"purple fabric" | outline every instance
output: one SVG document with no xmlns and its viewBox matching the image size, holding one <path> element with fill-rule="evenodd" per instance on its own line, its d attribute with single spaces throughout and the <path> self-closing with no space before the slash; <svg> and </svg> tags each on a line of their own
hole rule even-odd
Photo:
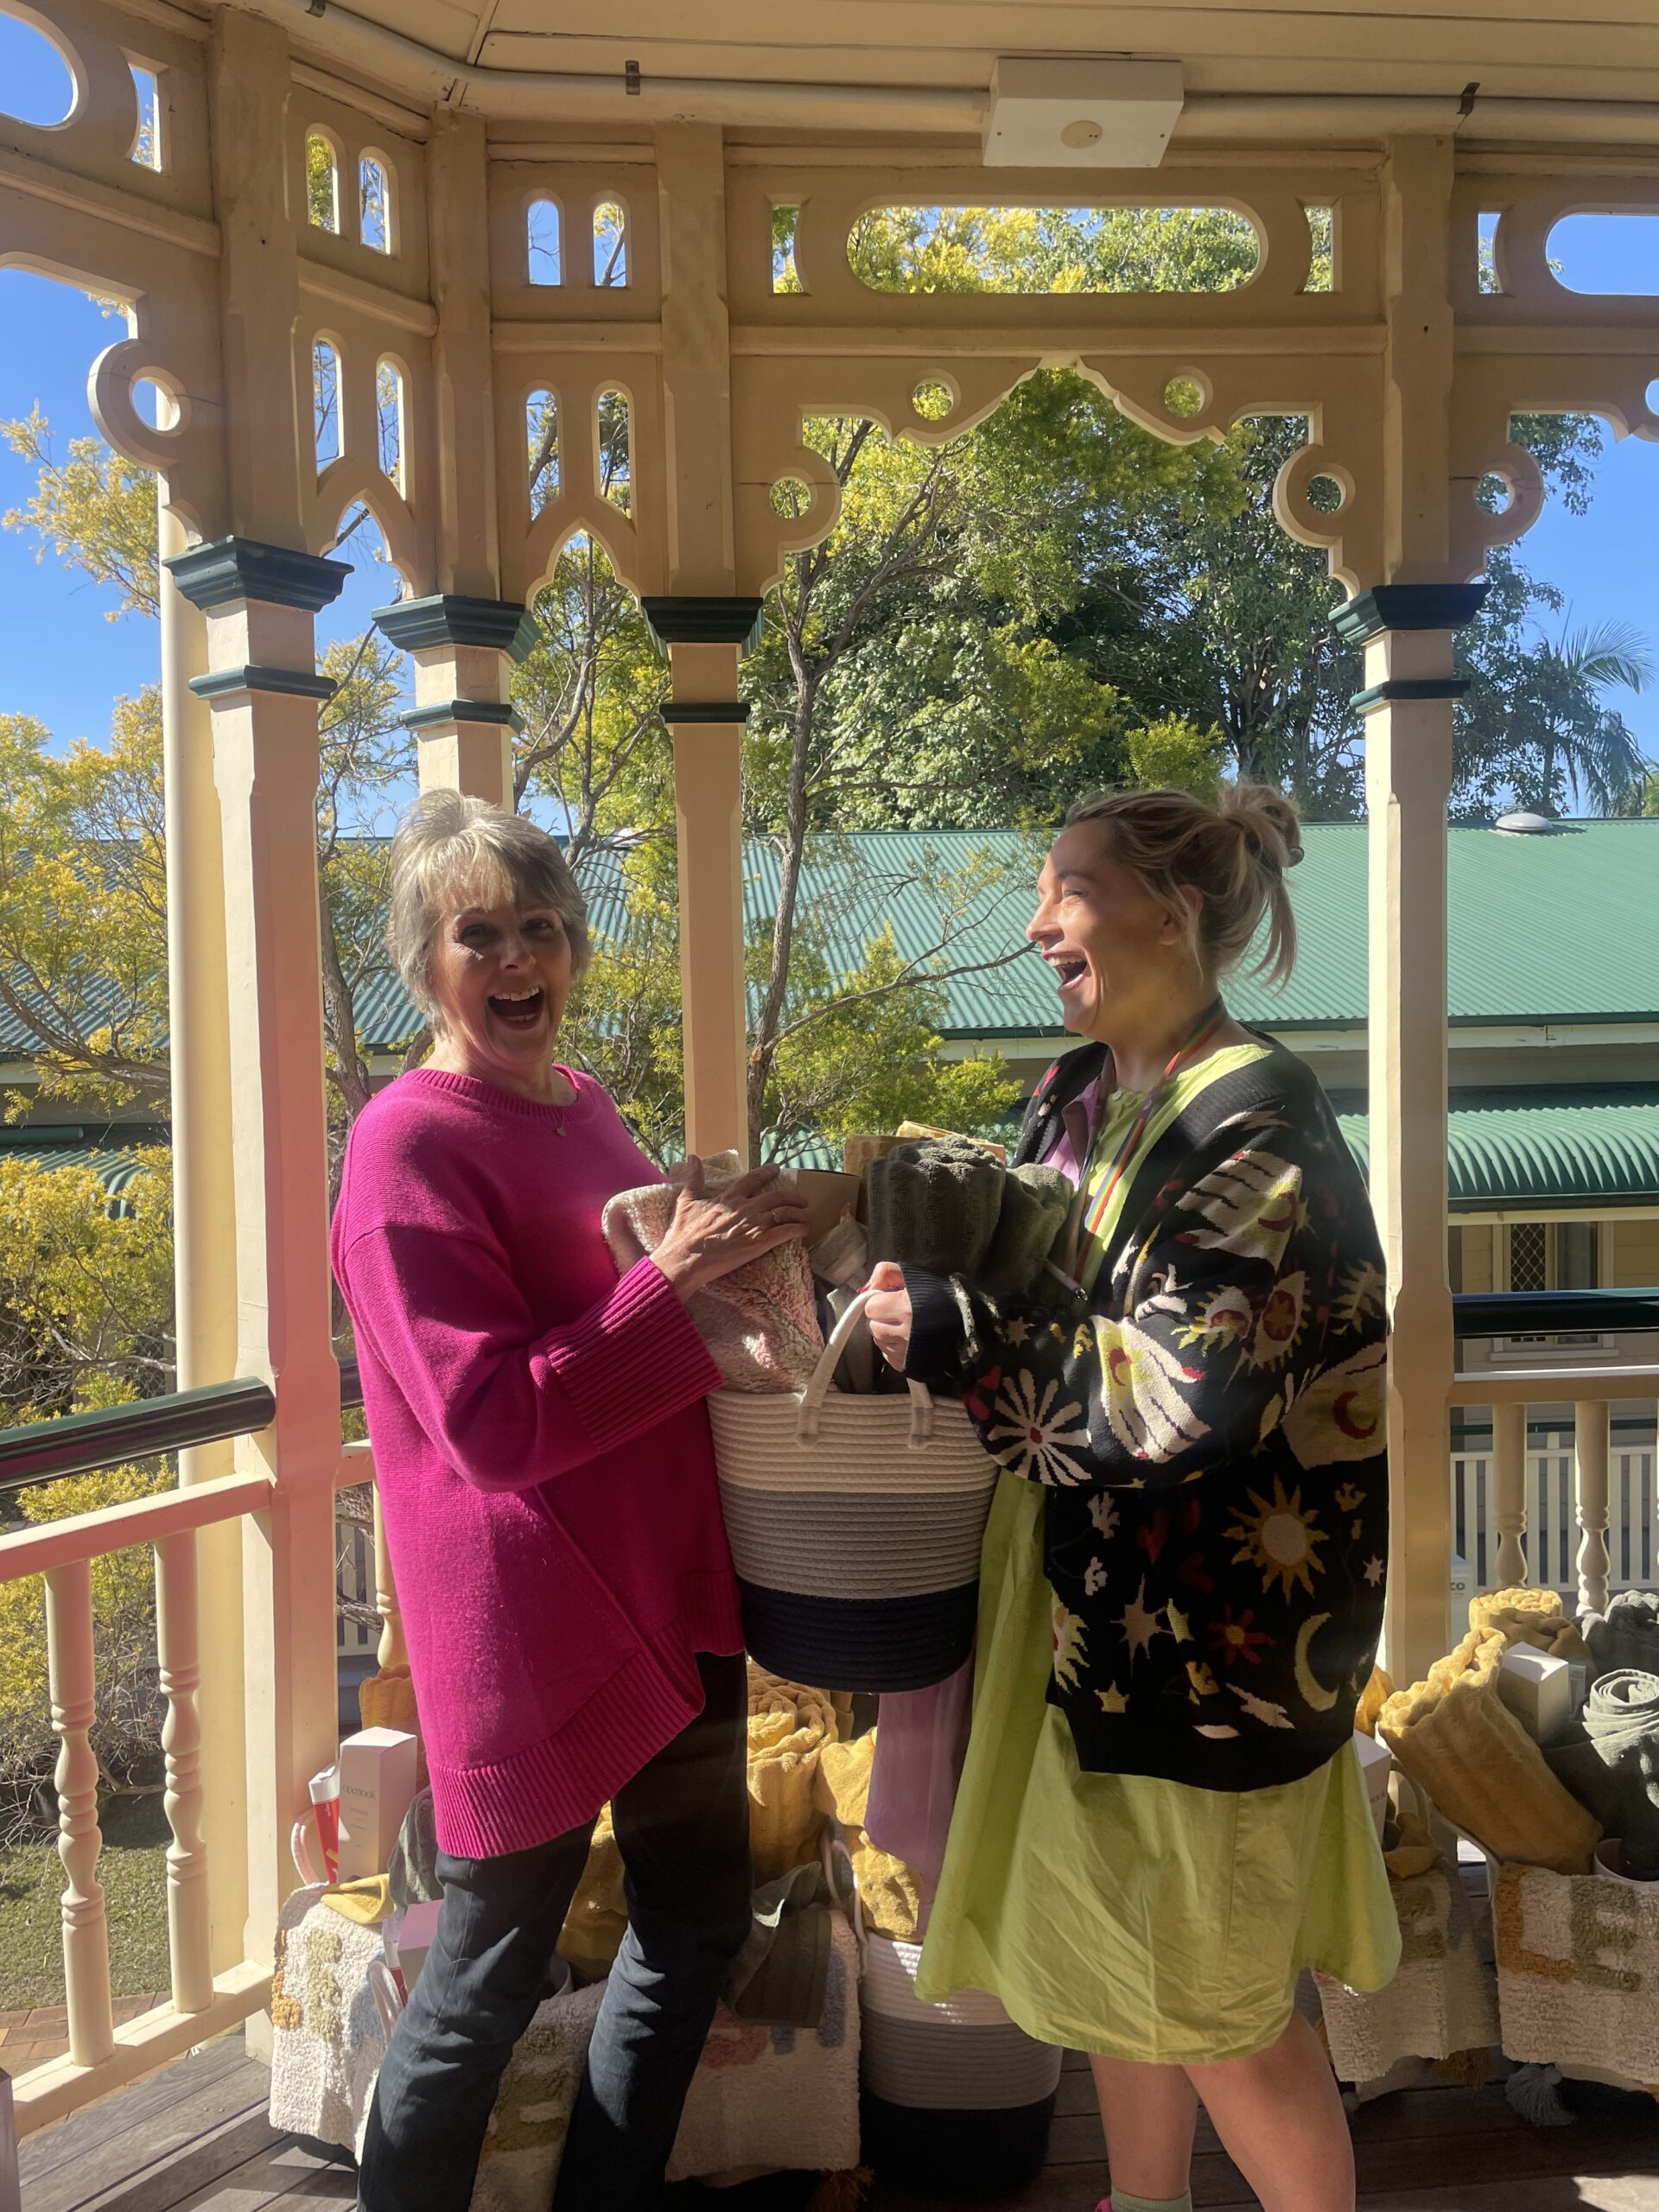
<svg viewBox="0 0 1659 2212">
<path fill-rule="evenodd" d="M 971 1657 L 956 1673 L 926 1689 L 882 1695 L 865 1830 L 874 1846 L 908 1866 L 917 1877 L 921 1904 L 918 1935 L 925 1930 L 943 1865 L 954 1805 L 971 1726 L 975 1662 Z M 1062 1134 L 1045 1162 L 1080 1184 L 1109 1069 L 1064 1108 Z"/>
<path fill-rule="evenodd" d="M 908 1866 L 917 1877 L 921 1907 L 918 1934 L 924 1932 L 940 1874 L 971 1722 L 975 1662 L 971 1658 L 944 1681 L 924 1689 L 881 1696 L 865 1829 L 873 1845 Z"/>
</svg>

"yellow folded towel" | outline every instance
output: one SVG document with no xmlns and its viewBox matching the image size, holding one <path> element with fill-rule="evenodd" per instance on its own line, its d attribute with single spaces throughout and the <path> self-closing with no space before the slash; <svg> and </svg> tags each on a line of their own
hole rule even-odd
<svg viewBox="0 0 1659 2212">
<path fill-rule="evenodd" d="M 756 1885 L 762 1885 L 811 1859 L 817 1853 L 823 1815 L 814 1795 L 823 1748 L 837 1741 L 841 1724 L 830 1694 L 784 1681 L 750 1662 L 747 1773 Z"/>
<path fill-rule="evenodd" d="M 1549 1771 L 1541 1753 L 1498 1696 L 1495 1677 L 1507 1644 L 1497 1629 L 1472 1629 L 1452 1653 L 1433 1665 L 1427 1680 L 1387 1700 L 1376 1728 L 1405 1772 L 1422 1788 L 1446 1817 L 1503 1860 L 1548 1866 L 1563 1873 L 1586 1871 L 1603 1831 Z"/>
<path fill-rule="evenodd" d="M 569 1906 L 557 1946 L 558 1954 L 584 1984 L 603 1979 L 613 1963 L 627 1926 L 623 1864 L 613 1827 L 611 1807 L 604 1806 L 596 1821 L 583 1874 Z"/>
<path fill-rule="evenodd" d="M 899 1860 L 870 1843 L 864 1827 L 877 1732 L 874 1728 L 855 1742 L 826 1745 L 820 1757 L 817 1790 L 818 1807 L 841 1824 L 852 1862 L 866 1928 L 893 1941 L 915 1941 L 922 1907 L 917 1876 Z"/>
<path fill-rule="evenodd" d="M 1550 1656 L 1567 1660 L 1586 1660 L 1589 1655 L 1575 1623 L 1566 1615 L 1559 1595 L 1552 1590 L 1517 1586 L 1471 1598 L 1468 1604 L 1471 1629 L 1497 1629 L 1503 1635 L 1508 1647 L 1525 1643 Z"/>
<path fill-rule="evenodd" d="M 1356 1709 L 1354 1729 L 1372 1737 L 1376 1735 L 1377 1717 L 1387 1700 L 1394 1694 L 1395 1688 L 1392 1678 L 1379 1666 L 1374 1668 Z"/>
<path fill-rule="evenodd" d="M 383 1874 L 353 1879 L 323 1889 L 321 1902 L 353 1923 L 365 1927 L 374 1926 L 387 1918 L 394 1909 L 388 1875 Z"/>
</svg>

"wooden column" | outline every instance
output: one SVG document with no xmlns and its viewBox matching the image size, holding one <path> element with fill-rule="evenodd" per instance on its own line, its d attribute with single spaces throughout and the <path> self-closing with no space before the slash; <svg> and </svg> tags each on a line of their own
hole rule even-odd
<svg viewBox="0 0 1659 2212">
<path fill-rule="evenodd" d="M 747 709 L 737 699 L 739 660 L 758 637 L 762 602 L 736 596 L 724 151 L 721 130 L 709 124 L 660 125 L 656 135 L 661 255 L 668 594 L 643 601 L 654 635 L 671 654 L 674 696 L 662 709 L 674 736 L 688 1148 L 747 1150 L 746 1001 L 742 890 L 741 742 Z"/>
<path fill-rule="evenodd" d="M 747 1064 L 741 813 L 741 741 L 748 708 L 735 696 L 741 652 L 758 633 L 762 603 L 757 599 L 689 597 L 643 601 L 653 634 L 670 650 L 675 696 L 661 708 L 673 735 L 678 868 L 681 968 L 688 1148 L 703 1154 L 731 1147 L 747 1154 Z"/>
<path fill-rule="evenodd" d="M 186 550 L 185 531 L 162 496 L 159 514 L 164 811 L 166 827 L 176 1386 L 184 1390 L 233 1377 L 237 1351 L 235 1217 L 221 829 L 213 763 L 210 709 L 188 687 L 208 669 L 205 616 L 183 596 L 165 563 Z M 200 1572 L 196 1632 L 211 1661 L 195 1707 L 203 1759 L 214 1781 L 200 1814 L 213 1968 L 222 1972 L 240 1961 L 247 1910 L 240 1530 L 230 1522 L 200 1531 L 194 1541 Z M 234 1447 L 229 1442 L 189 1448 L 179 1454 L 181 1485 L 212 1479 L 232 1471 Z"/>
<path fill-rule="evenodd" d="M 277 1402 L 271 1428 L 238 1445 L 238 1465 L 266 1472 L 273 1484 L 271 1509 L 243 1524 L 249 1903 L 245 1956 L 270 1957 L 278 1907 L 293 1883 L 286 1840 L 311 1775 L 332 1761 L 336 1745 L 334 1474 L 340 1451 L 338 1370 L 332 1349 L 315 804 L 319 767 L 318 704 L 333 689 L 315 670 L 314 613 L 340 590 L 345 564 L 238 538 L 200 547 L 172 565 L 181 588 L 208 613 L 210 671 L 194 687 L 211 700 L 224 839 L 238 1257 L 238 1373 L 267 1378 Z"/>
<path fill-rule="evenodd" d="M 1477 611 L 1485 588 L 1459 579 L 1450 549 L 1450 423 L 1454 349 L 1449 264 L 1453 156 L 1449 138 L 1394 141 L 1384 165 L 1385 372 L 1380 456 L 1384 513 L 1384 579 L 1336 613 L 1338 634 L 1364 652 L 1364 687 L 1355 702 L 1364 715 L 1369 844 L 1369 1097 L 1371 1197 L 1385 1253 L 1391 1335 L 1388 1410 L 1392 1533 L 1385 1647 L 1389 1670 L 1402 1682 L 1420 1676 L 1448 1649 L 1451 1535 L 1448 1402 L 1455 1372 L 1452 1313 L 1446 1269 L 1446 809 L 1452 779 L 1452 704 L 1464 688 L 1453 675 L 1453 632 Z"/>
<path fill-rule="evenodd" d="M 272 1958 L 277 1910 L 293 1880 L 287 1840 L 311 1774 L 334 1759 L 336 1740 L 334 1478 L 340 1451 L 338 1374 L 332 1347 L 315 804 L 319 767 L 318 704 L 334 688 L 316 674 L 314 615 L 337 594 L 349 568 L 308 551 L 304 524 L 312 479 L 310 353 L 303 340 L 296 211 L 290 207 L 289 51 L 283 28 L 245 10 L 218 10 L 208 65 L 213 208 L 218 225 L 229 534 L 169 563 L 181 591 L 207 618 L 208 669 L 190 688 L 209 702 L 222 839 L 237 1259 L 237 1372 L 270 1381 L 277 1408 L 270 1430 L 237 1444 L 237 1465 L 270 1478 L 271 1509 L 243 1522 L 242 1588 L 245 1665 L 246 1917 L 241 1955 L 258 1962 Z"/>
<path fill-rule="evenodd" d="M 522 606 L 500 600 L 486 128 L 477 117 L 440 110 L 427 152 L 432 295 L 438 320 L 433 350 L 439 511 L 437 594 L 376 611 L 375 620 L 391 642 L 412 655 L 416 671 L 416 707 L 404 720 L 417 737 L 420 788 L 454 789 L 511 810 L 514 804 L 510 666 L 534 646 L 536 631 Z"/>
<path fill-rule="evenodd" d="M 535 624 L 521 604 L 459 594 L 441 594 L 376 609 L 374 620 L 391 644 L 411 653 L 416 667 L 416 707 L 403 719 L 417 738 L 421 789 L 454 789 L 512 810 L 515 804 L 512 753 L 513 716 L 508 696 L 512 664 L 534 648 Z"/>
</svg>

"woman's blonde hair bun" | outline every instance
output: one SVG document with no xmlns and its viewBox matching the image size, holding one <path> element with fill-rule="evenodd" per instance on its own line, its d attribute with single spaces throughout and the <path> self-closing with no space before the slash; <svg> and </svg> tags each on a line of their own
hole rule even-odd
<svg viewBox="0 0 1659 2212">
<path fill-rule="evenodd" d="M 1266 918 L 1265 938 L 1254 971 L 1277 984 L 1289 976 L 1296 957 L 1296 926 L 1284 874 L 1303 856 L 1299 814 L 1292 800 L 1274 786 L 1240 783 L 1224 788 L 1217 805 L 1175 789 L 1100 792 L 1081 800 L 1070 810 L 1065 823 L 1100 822 L 1109 836 L 1111 857 L 1136 874 L 1151 894 L 1182 912 L 1191 911 L 1184 892 L 1193 888 L 1200 894 L 1193 929 L 1193 951 L 1208 975 L 1217 981 L 1240 964 Z"/>
<path fill-rule="evenodd" d="M 1274 786 L 1260 784 L 1238 784 L 1224 787 L 1218 804 L 1221 815 L 1238 826 L 1250 850 L 1280 870 L 1296 865 L 1304 856 L 1300 816 L 1293 800 Z"/>
</svg>

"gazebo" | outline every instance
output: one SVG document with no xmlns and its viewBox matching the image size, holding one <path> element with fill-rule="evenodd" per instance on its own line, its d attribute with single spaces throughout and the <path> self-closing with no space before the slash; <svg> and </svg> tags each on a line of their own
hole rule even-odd
<svg viewBox="0 0 1659 2212">
<path fill-rule="evenodd" d="M 1306 418 L 1310 436 L 1279 478 L 1278 518 L 1348 589 L 1336 623 L 1364 653 L 1369 909 L 1370 1183 L 1388 1255 L 1394 1351 L 1387 1413 L 1395 1512 L 1389 1664 L 1409 1681 L 1449 1640 L 1447 1415 L 1459 1394 L 1446 1262 L 1446 832 L 1458 629 L 1480 604 L 1484 557 L 1539 514 L 1539 470 L 1509 434 L 1515 413 L 1594 411 L 1622 435 L 1659 436 L 1659 299 L 1576 296 L 1552 270 L 1552 226 L 1583 210 L 1659 213 L 1659 29 L 1647 0 L 1471 8 L 1453 21 L 1411 0 L 1332 10 L 1267 0 L 821 0 L 812 8 L 632 0 L 582 14 L 510 0 L 6 0 L 65 55 L 77 99 L 56 128 L 0 121 L 0 257 L 121 302 L 130 330 L 90 365 L 93 413 L 114 448 L 156 472 L 161 507 L 180 1389 L 190 1393 L 176 1492 L 4 1539 L 0 1575 L 47 1571 L 60 1803 L 70 2052 L 17 2082 L 22 2129 L 54 2120 L 267 2005 L 290 1819 L 335 1745 L 334 1497 L 369 1471 L 365 1446 L 344 1446 L 331 1326 L 315 806 L 321 700 L 313 626 L 346 573 L 331 552 L 346 508 L 367 504 L 404 584 L 378 624 L 414 660 L 421 781 L 511 802 L 509 675 L 532 597 L 572 534 L 588 532 L 639 598 L 671 666 L 690 1143 L 704 1151 L 741 1141 L 746 1104 L 739 784 L 743 656 L 785 558 L 833 526 L 836 479 L 802 434 L 808 417 L 852 415 L 925 442 L 955 436 L 1041 365 L 1072 366 L 1159 437 L 1187 444 L 1263 412 Z M 1255 276 L 1227 293 L 976 296 L 876 293 L 849 264 L 848 235 L 865 209 L 916 204 L 1227 207 L 1255 232 Z M 156 1545 L 168 1741 L 173 2001 L 124 2026 L 112 2019 L 92 1750 L 92 1561 L 135 1542 Z M 1500 1515 L 1517 1569 L 1526 1399 L 1577 1395 L 1583 1587 L 1605 1592 L 1607 1401 L 1656 1384 L 1629 1370 L 1586 1381 L 1511 1372 L 1498 1426 Z M 320 458 L 312 426 L 317 349 L 338 380 L 339 452 Z M 600 403 L 626 411 L 626 493 L 599 470 Z M 557 474 L 527 460 L 526 409 L 554 407 Z M 785 209 L 797 283 L 776 278 L 773 232 Z"/>
</svg>

